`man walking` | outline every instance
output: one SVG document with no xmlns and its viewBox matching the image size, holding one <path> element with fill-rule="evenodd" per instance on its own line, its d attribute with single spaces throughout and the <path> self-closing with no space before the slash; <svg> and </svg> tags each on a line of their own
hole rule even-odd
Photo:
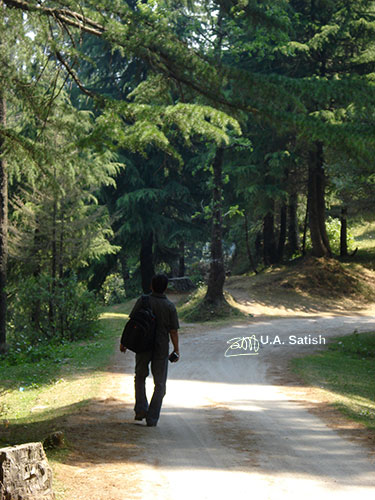
<svg viewBox="0 0 375 500">
<path fill-rule="evenodd" d="M 169 345 L 169 337 L 170 337 L 176 354 L 175 361 L 179 360 L 179 342 L 178 335 L 179 323 L 176 309 L 173 303 L 166 297 L 165 293 L 168 283 L 168 277 L 164 274 L 157 274 L 152 277 L 150 301 L 151 308 L 156 318 L 156 328 L 154 350 L 136 354 L 135 377 L 135 420 L 140 420 L 146 419 L 147 426 L 156 426 L 159 418 L 163 398 L 166 392 L 166 385 L 168 365 Z M 154 391 L 150 404 L 148 404 L 145 385 L 146 379 L 149 374 L 149 368 L 150 362 L 154 383 Z M 130 314 L 130 318 L 141 307 L 142 299 L 139 298 Z M 120 344 L 120 351 L 125 352 L 126 348 Z"/>
</svg>

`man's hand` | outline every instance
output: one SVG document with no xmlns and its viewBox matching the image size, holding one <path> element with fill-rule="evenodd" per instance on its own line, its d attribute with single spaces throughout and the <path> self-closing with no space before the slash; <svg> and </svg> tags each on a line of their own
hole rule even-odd
<svg viewBox="0 0 375 500">
<path fill-rule="evenodd" d="M 174 350 L 174 352 L 180 356 L 179 349 L 179 344 L 178 331 L 176 330 L 171 330 L 170 333 L 170 335 Z M 177 362 L 180 358 L 179 357 L 173 362 Z"/>
<path fill-rule="evenodd" d="M 169 361 L 173 363 L 178 362 L 180 358 L 179 352 L 175 350 L 169 355 Z"/>
<path fill-rule="evenodd" d="M 124 353 L 126 352 L 127 348 L 121 344 L 120 345 L 120 351 Z"/>
</svg>

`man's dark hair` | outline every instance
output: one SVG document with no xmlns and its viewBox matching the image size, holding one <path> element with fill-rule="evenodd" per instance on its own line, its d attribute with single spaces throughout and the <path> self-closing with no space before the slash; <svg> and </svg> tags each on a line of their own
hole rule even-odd
<svg viewBox="0 0 375 500">
<path fill-rule="evenodd" d="M 168 278 L 164 273 L 160 273 L 153 276 L 151 282 L 153 291 L 157 293 L 164 293 L 167 287 L 168 283 Z"/>
</svg>

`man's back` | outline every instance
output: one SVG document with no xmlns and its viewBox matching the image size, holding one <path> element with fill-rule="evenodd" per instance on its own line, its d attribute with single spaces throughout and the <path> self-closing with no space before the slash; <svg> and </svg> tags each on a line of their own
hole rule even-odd
<svg viewBox="0 0 375 500">
<path fill-rule="evenodd" d="M 161 293 L 152 292 L 150 296 L 150 302 L 152 310 L 156 317 L 156 332 L 155 337 L 154 358 L 163 358 L 168 356 L 169 350 L 169 332 L 175 330 L 179 330 L 179 325 L 176 308 L 172 302 L 167 298 L 165 294 Z M 134 314 L 141 305 L 141 297 L 136 303 L 130 315 Z"/>
</svg>

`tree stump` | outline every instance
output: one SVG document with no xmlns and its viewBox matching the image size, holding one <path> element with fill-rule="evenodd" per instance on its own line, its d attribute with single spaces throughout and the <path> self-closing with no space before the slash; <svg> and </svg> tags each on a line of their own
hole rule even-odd
<svg viewBox="0 0 375 500">
<path fill-rule="evenodd" d="M 48 463 L 42 444 L 39 442 L 35 443 L 29 443 L 0 449 L 0 500 L 55 500 L 55 495 L 52 489 L 52 471 Z"/>
</svg>

